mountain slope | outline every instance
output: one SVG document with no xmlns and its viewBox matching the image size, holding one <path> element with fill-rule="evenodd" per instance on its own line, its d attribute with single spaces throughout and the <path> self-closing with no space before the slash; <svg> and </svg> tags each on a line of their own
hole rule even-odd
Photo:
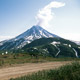
<svg viewBox="0 0 80 80">
<path fill-rule="evenodd" d="M 79 58 L 80 56 L 80 46 L 73 42 L 72 41 L 61 38 L 58 36 L 51 33 L 50 33 L 44 29 L 39 26 L 33 26 L 33 27 L 20 35 L 10 40 L 7 40 L 0 42 L 0 50 L 5 50 L 3 51 L 7 50 L 11 50 L 14 54 L 15 52 L 18 53 L 29 53 L 31 56 L 32 54 L 35 55 L 49 56 L 56 57 L 75 57 Z"/>
<path fill-rule="evenodd" d="M 12 39 L 1 42 L 0 43 L 0 50 L 5 50 L 9 49 L 7 50 L 12 49 L 16 49 L 24 47 L 25 45 L 33 41 L 34 40 L 45 37 L 45 38 L 54 37 L 58 38 L 60 37 L 56 35 L 51 33 L 39 26 L 33 26 L 32 28 L 27 30 L 27 31 Z"/>
<path fill-rule="evenodd" d="M 41 27 L 39 26 L 33 26 L 33 27 L 22 34 L 16 37 L 16 39 L 19 39 L 24 38 L 26 40 L 32 41 L 36 39 L 38 39 L 44 37 L 48 38 L 51 37 L 58 37 L 58 36 L 47 31 Z"/>
<path fill-rule="evenodd" d="M 29 44 L 25 45 L 21 50 L 23 50 L 25 53 L 25 51 L 29 53 L 36 53 L 35 50 L 39 53 L 38 54 L 46 56 L 60 57 L 78 57 L 76 58 L 80 57 L 80 46 L 75 43 L 68 40 L 67 40 L 60 38 L 40 38 L 42 39 L 38 39 L 33 41 Z"/>
</svg>

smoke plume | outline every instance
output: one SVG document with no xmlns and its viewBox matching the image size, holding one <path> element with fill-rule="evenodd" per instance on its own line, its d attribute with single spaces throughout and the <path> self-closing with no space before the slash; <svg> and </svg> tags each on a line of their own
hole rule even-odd
<svg viewBox="0 0 80 80">
<path fill-rule="evenodd" d="M 65 3 L 54 1 L 50 3 L 43 8 L 39 10 L 39 11 L 36 17 L 37 21 L 37 25 L 44 26 L 48 26 L 50 21 L 51 21 L 54 16 L 54 13 L 52 11 L 53 8 L 57 8 L 65 6 Z"/>
</svg>

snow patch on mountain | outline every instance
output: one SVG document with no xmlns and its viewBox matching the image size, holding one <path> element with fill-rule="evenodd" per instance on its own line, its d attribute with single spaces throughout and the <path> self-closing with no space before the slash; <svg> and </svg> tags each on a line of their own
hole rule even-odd
<svg viewBox="0 0 80 80">
<path fill-rule="evenodd" d="M 60 42 L 57 42 L 55 41 L 50 44 L 56 45 L 54 44 L 60 44 Z"/>
<path fill-rule="evenodd" d="M 71 47 L 70 43 L 69 46 L 70 47 Z"/>
<path fill-rule="evenodd" d="M 57 54 L 54 56 L 57 57 L 58 56 L 60 52 L 61 52 L 59 48 L 55 45 L 55 46 L 58 50 Z"/>
<path fill-rule="evenodd" d="M 53 41 L 51 44 L 55 46 L 58 50 L 58 51 L 55 56 L 56 58 L 58 56 L 61 51 L 60 50 L 57 46 L 57 44 L 62 44 L 59 42 Z"/>
<path fill-rule="evenodd" d="M 79 48 L 80 50 L 80 47 L 78 47 Z"/>
<path fill-rule="evenodd" d="M 73 48 L 72 48 L 75 53 L 75 54 L 78 59 L 78 52 Z"/>
<path fill-rule="evenodd" d="M 62 44 L 66 46 L 69 44 Z"/>
</svg>

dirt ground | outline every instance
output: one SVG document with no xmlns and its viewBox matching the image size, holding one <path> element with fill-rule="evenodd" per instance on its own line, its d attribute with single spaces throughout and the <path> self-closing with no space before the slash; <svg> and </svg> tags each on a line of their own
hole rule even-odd
<svg viewBox="0 0 80 80">
<path fill-rule="evenodd" d="M 52 62 L 38 63 L 28 63 L 15 66 L 11 67 L 1 68 L 0 71 L 0 80 L 10 80 L 8 79 L 18 77 L 22 76 L 33 73 L 33 72 L 42 71 L 40 70 L 54 69 L 59 67 L 68 63 L 71 63 L 68 61 L 64 61 L 60 62 Z"/>
</svg>

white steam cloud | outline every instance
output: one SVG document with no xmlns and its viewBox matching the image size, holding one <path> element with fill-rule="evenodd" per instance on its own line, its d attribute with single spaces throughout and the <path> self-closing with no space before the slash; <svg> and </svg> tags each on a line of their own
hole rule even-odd
<svg viewBox="0 0 80 80">
<path fill-rule="evenodd" d="M 51 3 L 47 5 L 43 8 L 40 10 L 39 11 L 36 17 L 38 22 L 37 25 L 44 26 L 48 26 L 50 21 L 51 21 L 54 15 L 53 11 L 52 13 L 52 8 L 57 8 L 65 6 L 65 3 L 55 1 L 51 2 Z"/>
</svg>

